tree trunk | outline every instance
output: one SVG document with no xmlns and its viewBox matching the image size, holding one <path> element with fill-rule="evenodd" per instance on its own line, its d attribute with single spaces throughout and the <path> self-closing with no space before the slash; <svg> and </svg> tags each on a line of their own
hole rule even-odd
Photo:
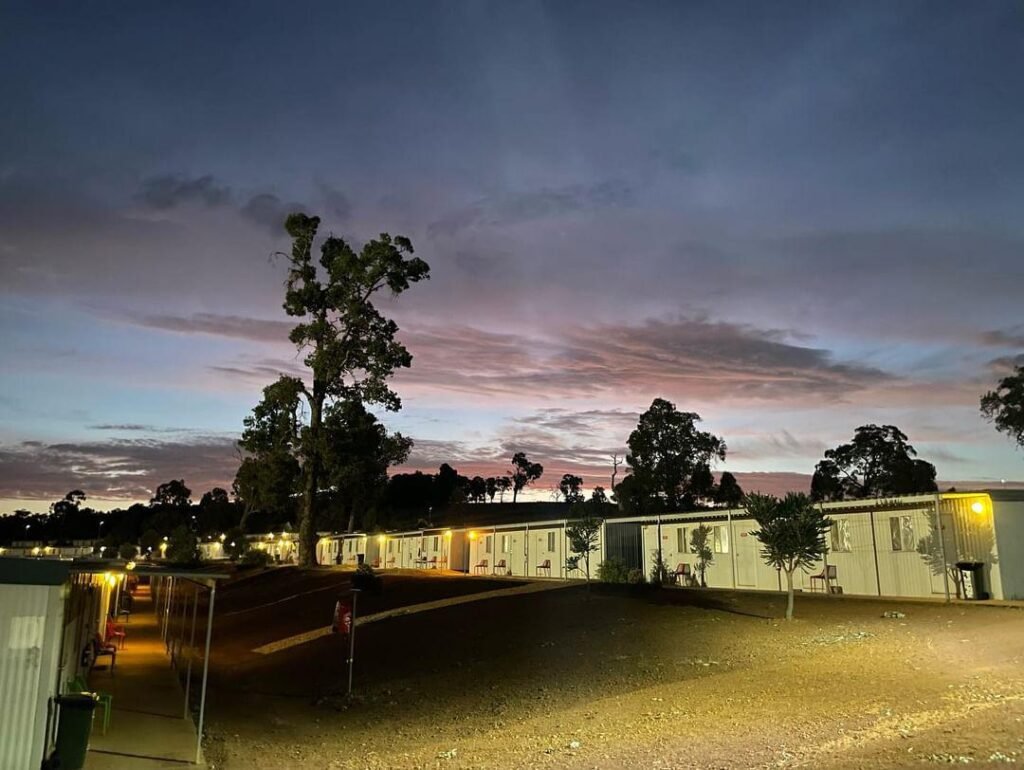
<svg viewBox="0 0 1024 770">
<path fill-rule="evenodd" d="M 793 570 L 786 570 L 787 580 L 787 599 L 786 620 L 790 622 L 793 618 L 794 606 Z"/>
<path fill-rule="evenodd" d="M 355 517 L 355 509 L 356 511 L 355 501 L 349 501 L 349 513 L 347 525 L 347 532 L 350 534 L 354 533 L 356 520 Z"/>
<path fill-rule="evenodd" d="M 513 504 L 515 504 L 517 499 L 518 490 L 514 486 L 513 488 Z"/>
<path fill-rule="evenodd" d="M 308 444 L 304 447 L 305 455 L 305 479 L 302 508 L 299 525 L 299 566 L 306 567 L 315 566 L 316 542 L 315 514 L 319 475 L 320 456 L 319 437 L 321 426 L 323 405 L 325 398 L 325 389 L 322 383 L 314 381 L 312 398 L 310 400 L 310 423 L 307 436 Z"/>
</svg>

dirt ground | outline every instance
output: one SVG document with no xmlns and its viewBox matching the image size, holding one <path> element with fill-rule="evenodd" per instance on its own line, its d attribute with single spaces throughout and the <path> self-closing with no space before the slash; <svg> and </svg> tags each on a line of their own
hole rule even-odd
<svg viewBox="0 0 1024 770">
<path fill-rule="evenodd" d="M 1005 608 L 797 596 L 797 621 L 783 622 L 784 596 L 686 589 L 640 594 L 579 586 L 535 594 L 492 599 L 375 622 L 359 629 L 354 703 L 332 695 L 344 682 L 344 652 L 337 637 L 326 637 L 265 657 L 247 652 L 253 646 L 321 625 L 346 577 L 341 572 L 276 572 L 238 586 L 217 617 L 206 754 L 215 768 L 573 768 L 896 767 L 962 764 L 997 766 L 1024 762 L 1024 611 Z M 377 606 L 394 606 L 507 585 L 504 581 L 403 576 L 391 578 Z M 904 618 L 882 618 L 890 611 L 906 613 Z"/>
</svg>

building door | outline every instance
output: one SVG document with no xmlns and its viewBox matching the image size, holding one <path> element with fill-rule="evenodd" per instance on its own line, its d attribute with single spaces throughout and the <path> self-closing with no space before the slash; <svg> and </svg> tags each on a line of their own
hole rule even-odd
<svg viewBox="0 0 1024 770">
<path fill-rule="evenodd" d="M 740 531 L 736 539 L 736 565 L 737 585 L 745 587 L 756 587 L 756 582 L 758 551 L 758 539 L 748 532 Z"/>
</svg>

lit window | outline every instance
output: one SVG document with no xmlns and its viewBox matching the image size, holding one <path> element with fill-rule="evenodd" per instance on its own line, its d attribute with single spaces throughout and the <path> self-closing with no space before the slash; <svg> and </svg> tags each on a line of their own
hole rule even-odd
<svg viewBox="0 0 1024 770">
<path fill-rule="evenodd" d="M 492 553 L 492 536 L 488 535 L 485 539 L 485 552 L 489 554 Z"/>
<path fill-rule="evenodd" d="M 510 542 L 510 535 L 501 535 L 501 553 L 507 553 L 511 551 Z"/>
<path fill-rule="evenodd" d="M 726 525 L 713 526 L 713 538 L 714 552 L 722 554 L 729 553 L 729 533 Z"/>
<path fill-rule="evenodd" d="M 676 531 L 677 539 L 676 548 L 676 552 L 680 554 L 686 553 L 688 551 L 687 544 L 687 531 L 685 527 L 678 527 Z"/>
<path fill-rule="evenodd" d="M 852 552 L 852 541 L 850 529 L 850 523 L 848 519 L 838 519 L 833 521 L 831 532 L 831 552 Z"/>
</svg>

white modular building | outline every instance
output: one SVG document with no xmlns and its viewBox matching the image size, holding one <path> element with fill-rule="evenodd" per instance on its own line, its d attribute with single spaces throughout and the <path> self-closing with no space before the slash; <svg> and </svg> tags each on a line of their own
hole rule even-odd
<svg viewBox="0 0 1024 770">
<path fill-rule="evenodd" d="M 921 597 L 968 596 L 973 588 L 995 599 L 1024 599 L 1024 490 L 993 490 L 983 492 L 947 493 L 825 503 L 820 506 L 833 523 L 827 536 L 828 554 L 808 570 L 796 572 L 796 589 L 868 596 Z M 385 569 L 445 568 L 475 575 L 566 579 L 583 578 L 582 567 L 570 571 L 571 550 L 565 533 L 572 520 L 495 521 L 483 503 L 468 510 L 479 515 L 476 522 L 463 521 L 457 526 L 390 533 L 337 535 L 322 538 L 317 548 L 318 562 L 352 567 L 364 560 Z M 614 558 L 629 570 L 640 570 L 650 580 L 659 556 L 667 572 L 680 583 L 699 584 L 698 563 L 693 552 L 693 531 L 704 526 L 712 558 L 705 571 L 704 582 L 712 587 L 758 590 L 781 590 L 785 577 L 764 562 L 754 520 L 743 510 L 710 510 L 631 517 L 610 517 L 604 520 L 589 570 L 593 579 L 604 560 Z M 957 565 L 974 565 L 973 569 L 963 570 Z"/>
</svg>

